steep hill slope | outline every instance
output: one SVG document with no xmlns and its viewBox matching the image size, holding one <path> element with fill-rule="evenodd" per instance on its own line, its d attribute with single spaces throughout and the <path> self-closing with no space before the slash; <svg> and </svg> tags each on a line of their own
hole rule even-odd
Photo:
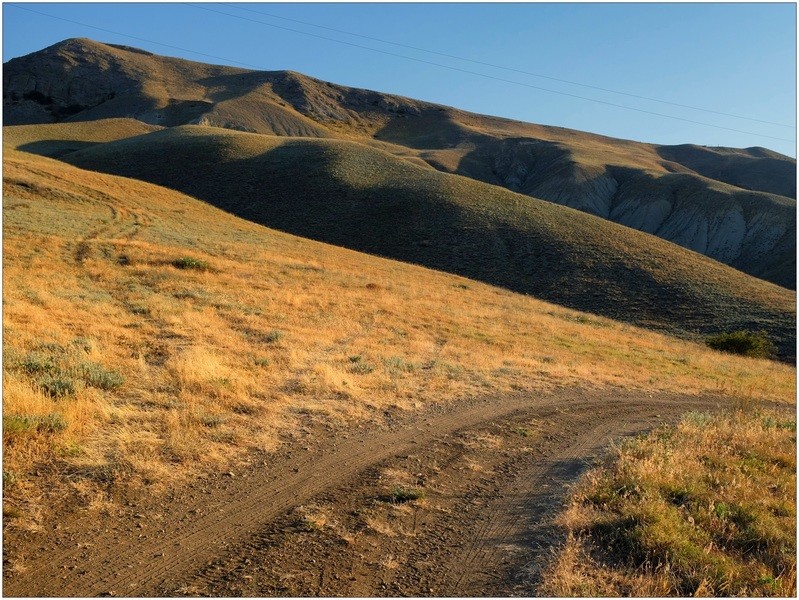
<svg viewBox="0 0 799 600">
<path fill-rule="evenodd" d="M 463 112 L 456 109 L 392 95 L 334 85 L 288 71 L 260 72 L 163 57 L 131 48 L 107 45 L 84 39 L 74 39 L 8 62 L 4 69 L 4 120 L 5 125 L 132 116 L 150 124 L 169 126 L 193 123 L 282 136 L 357 139 L 411 160 L 578 209 L 655 235 L 785 287 L 795 288 L 796 161 L 761 148 L 737 149 L 643 144 L 554 127 L 541 126 Z"/>
<path fill-rule="evenodd" d="M 465 178 L 423 169 L 394 156 L 357 143 L 335 140 L 290 139 L 187 125 L 100 145 L 63 156 L 63 160 L 81 167 L 140 179 L 179 190 L 247 219 L 302 236 L 463 275 L 571 307 L 686 336 L 740 328 L 764 329 L 779 341 L 782 357 L 792 358 L 795 335 L 794 293 L 744 274 L 675 245 L 586 214 Z"/>
<path fill-rule="evenodd" d="M 707 392 L 791 402 L 795 393 L 794 370 L 786 365 L 719 354 L 705 347 L 556 306 L 464 278 L 362 254 L 277 232 L 232 216 L 188 196 L 144 182 L 81 170 L 63 163 L 6 148 L 4 159 L 3 220 L 4 250 L 4 477 L 18 514 L 34 520 L 51 476 L 68 478 L 83 501 L 94 503 L 96 487 L 137 477 L 155 488 L 186 476 L 200 466 L 221 465 L 250 449 L 272 448 L 286 431 L 310 441 L 318 428 L 384 418 L 429 405 L 477 395 L 527 390 L 539 394 L 560 386 L 693 393 Z M 697 272 L 708 280 L 709 293 L 693 292 L 693 302 L 734 300 L 735 287 L 752 296 L 772 294 L 772 309 L 762 297 L 738 315 L 712 314 L 721 304 L 706 305 L 710 320 L 752 318 L 771 313 L 774 327 L 792 320 L 786 309 L 773 308 L 789 293 L 698 257 L 713 267 Z M 544 204 L 539 215 L 543 223 L 564 209 Z"/>
</svg>

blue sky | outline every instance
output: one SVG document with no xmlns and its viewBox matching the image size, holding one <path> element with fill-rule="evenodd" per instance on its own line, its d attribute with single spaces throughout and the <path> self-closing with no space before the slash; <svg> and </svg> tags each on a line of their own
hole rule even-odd
<svg viewBox="0 0 799 600">
<path fill-rule="evenodd" d="M 156 53 L 224 64 L 246 63 L 266 70 L 291 69 L 335 83 L 378 90 L 459 107 L 466 110 L 648 142 L 667 144 L 690 143 L 741 147 L 762 146 L 796 157 L 796 4 L 790 3 L 716 4 L 322 4 L 203 4 L 204 9 L 180 4 L 21 4 L 17 5 L 80 23 L 70 23 L 22 10 L 13 3 L 3 3 L 3 61 L 41 49 L 68 37 L 85 37 L 144 48 Z M 352 33 L 573 82 L 791 126 L 787 127 L 673 106 L 518 73 L 341 33 Z M 600 104 L 604 102 L 737 130 L 731 131 Z M 331 41 L 323 37 L 384 51 L 380 53 Z M 186 51 L 192 50 L 219 58 L 214 59 Z M 589 97 L 598 103 L 565 95 Z M 559 94 L 532 88 L 546 88 Z"/>
</svg>

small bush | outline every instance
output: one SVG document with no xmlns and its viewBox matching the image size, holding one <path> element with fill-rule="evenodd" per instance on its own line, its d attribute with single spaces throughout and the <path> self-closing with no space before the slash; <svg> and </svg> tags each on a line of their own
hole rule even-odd
<svg viewBox="0 0 799 600">
<path fill-rule="evenodd" d="M 391 492 L 381 497 L 380 499 L 385 502 L 389 502 L 393 504 L 401 504 L 424 498 L 425 494 L 424 490 L 416 488 L 407 488 L 400 486 L 395 486 L 391 491 Z"/>
<path fill-rule="evenodd" d="M 61 375 L 53 375 L 47 374 L 34 380 L 40 387 L 44 393 L 52 398 L 60 398 L 74 394 L 76 390 L 75 381 L 69 377 Z"/>
<path fill-rule="evenodd" d="M 190 270 L 208 271 L 212 269 L 209 263 L 200 259 L 189 257 L 181 257 L 171 262 L 172 266 L 179 269 Z"/>
<path fill-rule="evenodd" d="M 281 340 L 284 336 L 284 332 L 280 330 L 275 329 L 268 332 L 264 334 L 263 338 L 266 342 L 271 343 L 276 343 Z"/>
<path fill-rule="evenodd" d="M 756 358 L 770 358 L 774 357 L 776 353 L 776 349 L 774 345 L 764 332 L 752 332 L 744 330 L 739 330 L 733 332 L 723 333 L 707 338 L 706 344 L 713 349 L 725 352 Z"/>
<path fill-rule="evenodd" d="M 3 416 L 3 432 L 4 436 L 12 436 L 30 432 L 51 433 L 56 433 L 65 430 L 67 425 L 61 414 L 55 413 L 51 413 L 47 415 L 11 415 Z"/>
<path fill-rule="evenodd" d="M 356 355 L 354 356 L 350 356 L 349 359 L 350 364 L 347 369 L 351 373 L 364 375 L 374 372 L 374 366 L 367 362 L 362 359 L 364 358 L 360 355 Z"/>
<path fill-rule="evenodd" d="M 91 362 L 85 362 L 80 365 L 81 377 L 87 385 L 105 390 L 109 390 L 117 388 L 123 385 L 125 380 L 122 375 L 115 371 L 105 369 L 102 365 Z"/>
<path fill-rule="evenodd" d="M 411 362 L 409 362 L 399 356 L 394 356 L 383 359 L 383 361 L 388 371 L 393 374 L 397 374 L 401 372 L 413 372 L 415 369 L 415 365 Z"/>
<path fill-rule="evenodd" d="M 22 359 L 19 365 L 21 369 L 29 375 L 48 374 L 54 374 L 59 371 L 59 367 L 56 361 L 50 356 L 37 352 L 31 352 Z"/>
<path fill-rule="evenodd" d="M 2 485 L 4 490 L 13 488 L 18 484 L 19 480 L 18 476 L 14 471 L 3 469 L 2 472 Z"/>
</svg>

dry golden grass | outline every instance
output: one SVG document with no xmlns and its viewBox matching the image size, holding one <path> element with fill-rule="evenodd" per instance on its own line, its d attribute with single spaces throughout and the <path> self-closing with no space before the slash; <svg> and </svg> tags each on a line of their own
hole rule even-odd
<svg viewBox="0 0 799 600">
<path fill-rule="evenodd" d="M 131 118 L 118 118 L 114 119 L 106 119 L 101 122 L 63 123 L 10 126 L 3 128 L 3 145 L 11 149 L 20 150 L 46 156 L 55 156 L 99 143 L 107 142 L 149 133 L 160 129 L 160 127 L 146 124 Z"/>
<path fill-rule="evenodd" d="M 4 163 L 4 420 L 16 428 L 3 427 L 7 493 L 34 497 L 32 472 L 51 468 L 77 486 L 99 481 L 139 479 L 154 485 L 173 483 L 201 469 L 218 467 L 252 449 L 268 449 L 297 427 L 379 420 L 387 408 L 406 410 L 468 396 L 526 390 L 540 394 L 564 386 L 723 394 L 793 403 L 795 395 L 794 369 L 780 363 L 721 355 L 706 348 L 597 317 L 591 317 L 470 280 L 293 237 L 237 219 L 192 198 L 143 182 L 83 171 L 56 161 L 7 150 Z"/>
<path fill-rule="evenodd" d="M 737 411 L 714 417 L 699 413 L 689 413 L 676 428 L 664 428 L 619 449 L 607 467 L 589 472 L 578 485 L 560 520 L 568 539 L 545 572 L 541 592 L 550 596 L 796 596 L 796 415 L 785 411 Z"/>
<path fill-rule="evenodd" d="M 559 304 L 692 339 L 745 327 L 765 330 L 777 345 L 780 358 L 791 360 L 795 351 L 795 293 L 751 276 L 657 238 L 585 214 L 466 178 L 419 169 L 388 154 L 340 140 L 299 140 L 187 125 L 66 155 L 64 161 L 80 167 L 130 177 L 176 189 L 255 222 L 312 239 L 435 268 L 524 293 Z M 164 165 L 162 156 L 172 159 Z"/>
</svg>

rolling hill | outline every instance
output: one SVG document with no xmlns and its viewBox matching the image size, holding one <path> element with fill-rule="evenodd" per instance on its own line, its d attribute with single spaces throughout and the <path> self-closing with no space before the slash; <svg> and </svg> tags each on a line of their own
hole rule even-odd
<svg viewBox="0 0 799 600">
<path fill-rule="evenodd" d="M 737 149 L 645 144 L 569 130 L 467 113 L 453 108 L 382 93 L 339 86 L 287 71 L 254 71 L 163 57 L 133 48 L 109 45 L 84 39 L 71 39 L 30 55 L 11 60 L 4 67 L 4 125 L 93 120 L 112 117 L 132 117 L 149 124 L 168 127 L 193 124 L 288 137 L 354 140 L 400 157 L 406 161 L 465 176 L 537 198 L 568 206 L 657 236 L 784 287 L 795 289 L 796 219 L 796 161 L 762 148 Z"/>
<path fill-rule="evenodd" d="M 582 212 L 518 194 L 465 177 L 441 173 L 356 142 L 324 139 L 295 139 L 196 126 L 180 126 L 89 147 L 60 157 L 78 167 L 139 179 L 178 190 L 243 218 L 297 235 L 462 275 L 577 309 L 690 338 L 739 328 L 766 330 L 779 344 L 781 356 L 792 361 L 795 336 L 795 294 L 675 245 Z M 103 123 L 92 123 L 93 131 Z"/>
<path fill-rule="evenodd" d="M 538 394 L 560 387 L 615 390 L 626 389 L 680 393 L 720 393 L 790 402 L 795 394 L 794 369 L 776 362 L 723 355 L 706 347 L 562 307 L 476 281 L 284 234 L 236 217 L 179 192 L 137 180 L 82 170 L 63 162 L 18 151 L 7 140 L 4 155 L 4 467 L 15 502 L 36 504 L 42 479 L 56 474 L 83 486 L 140 477 L 150 486 L 173 482 L 204 466 L 225 464 L 250 449 L 272 448 L 285 432 L 368 420 L 486 393 L 503 394 L 524 389 Z M 181 142 L 180 148 L 229 153 L 246 147 L 265 172 L 299 152 L 329 156 L 319 169 L 342 169 L 338 185 L 350 194 L 349 204 L 330 202 L 341 215 L 372 219 L 369 203 L 408 204 L 462 226 L 503 202 L 503 211 L 493 217 L 497 232 L 478 246 L 487 256 L 476 256 L 456 239 L 479 235 L 462 228 L 450 228 L 450 254 L 479 273 L 494 273 L 487 260 L 507 256 L 518 239 L 511 222 L 531 227 L 527 260 L 497 268 L 501 276 L 521 276 L 526 285 L 574 285 L 571 297 L 584 298 L 590 286 L 573 270 L 587 268 L 593 294 L 643 320 L 651 313 L 614 279 L 624 272 L 641 283 L 640 294 L 702 304 L 707 321 L 722 328 L 746 318 L 767 327 L 787 345 L 793 320 L 792 293 L 641 233 L 619 240 L 616 225 L 544 202 L 534 203 L 501 189 L 413 167 L 390 155 L 365 150 L 361 160 L 383 160 L 386 167 L 415 174 L 422 202 L 398 195 L 368 200 L 364 194 L 380 184 L 358 178 L 361 190 L 346 181 L 357 173 L 356 153 L 334 154 L 340 140 L 308 148 L 305 141 L 188 127 L 129 138 L 129 145 Z M 413 244 L 422 231 L 411 227 L 398 232 L 378 222 L 394 248 L 426 249 Z M 452 190 L 499 194 L 473 209 L 459 203 Z M 651 315 L 665 328 L 674 329 L 689 309 L 671 301 L 672 324 L 664 315 Z M 121 135 L 128 125 L 113 121 L 104 136 Z M 308 195 L 307 204 L 318 209 L 328 198 Z M 342 232 L 322 214 L 317 227 Z M 533 243 L 540 238 L 554 245 L 545 255 Z M 629 251 L 636 246 L 646 249 L 647 264 Z M 294 196 L 286 213 L 297 210 L 300 196 Z M 98 137 L 97 124 L 90 125 L 86 137 Z M 617 243 L 602 243 L 603 234 Z M 564 219 L 574 227 L 561 230 Z"/>
</svg>

